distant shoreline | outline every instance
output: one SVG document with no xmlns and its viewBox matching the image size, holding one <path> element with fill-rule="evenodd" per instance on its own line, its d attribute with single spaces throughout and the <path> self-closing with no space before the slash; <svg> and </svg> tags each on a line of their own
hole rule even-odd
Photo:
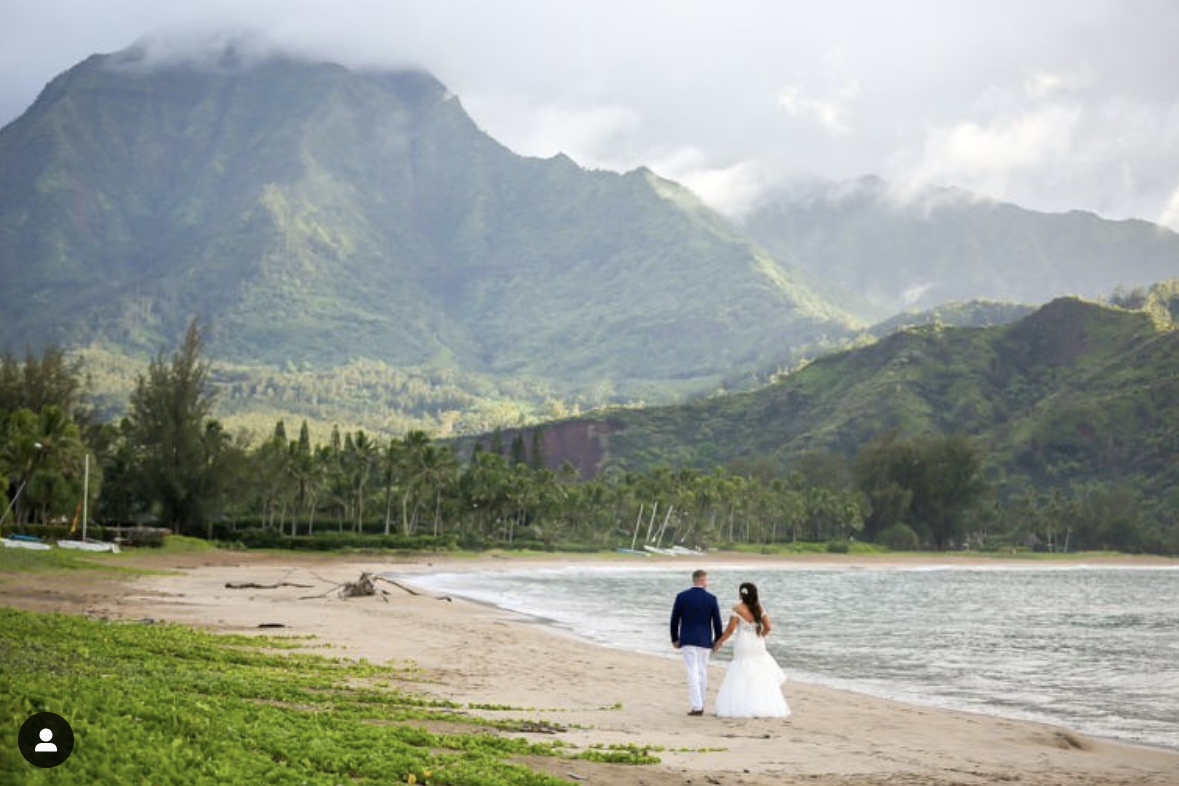
<svg viewBox="0 0 1179 786">
<path fill-rule="evenodd" d="M 699 555 L 661 556 L 643 557 L 631 554 L 606 552 L 579 553 L 575 552 L 510 552 L 497 550 L 488 552 L 455 554 L 443 552 L 418 555 L 432 568 L 443 564 L 449 569 L 491 569 L 532 564 L 602 565 L 607 566 L 633 565 L 643 567 L 667 567 L 684 566 L 687 570 L 714 565 L 784 564 L 804 566 L 826 565 L 850 567 L 969 566 L 999 566 L 1074 567 L 1089 565 L 1108 567 L 1179 567 L 1179 558 L 1153 555 L 1126 555 L 1099 553 L 1002 555 L 977 552 L 894 552 L 874 554 L 789 553 L 765 554 L 736 551 L 706 551 Z M 422 563 L 412 562 L 405 565 L 415 571 L 422 569 Z"/>
</svg>

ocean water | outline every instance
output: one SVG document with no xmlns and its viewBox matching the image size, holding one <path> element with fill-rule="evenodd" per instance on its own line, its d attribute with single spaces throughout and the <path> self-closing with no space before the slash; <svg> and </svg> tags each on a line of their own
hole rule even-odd
<svg viewBox="0 0 1179 786">
<path fill-rule="evenodd" d="M 848 689 L 902 701 L 1060 724 L 1088 734 L 1179 750 L 1179 568 L 1082 566 L 1016 567 L 759 567 L 709 567 L 709 590 L 718 595 L 725 621 L 741 581 L 754 581 L 776 627 L 767 644 L 790 679 Z M 412 577 L 413 582 L 430 590 L 485 602 L 548 621 L 591 641 L 625 649 L 670 655 L 668 624 L 673 595 L 689 585 L 693 563 L 674 558 L 656 564 L 443 573 Z M 731 647 L 716 657 L 724 663 Z"/>
</svg>

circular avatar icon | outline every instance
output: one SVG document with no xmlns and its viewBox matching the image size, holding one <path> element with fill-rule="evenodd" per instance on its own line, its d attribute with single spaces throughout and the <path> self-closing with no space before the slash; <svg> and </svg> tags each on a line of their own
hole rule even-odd
<svg viewBox="0 0 1179 786">
<path fill-rule="evenodd" d="M 63 717 L 51 712 L 42 712 L 29 717 L 24 723 L 19 731 L 18 738 L 20 752 L 28 762 L 38 767 L 51 768 L 63 763 L 71 754 L 74 746 L 74 735 L 71 726 Z"/>
</svg>

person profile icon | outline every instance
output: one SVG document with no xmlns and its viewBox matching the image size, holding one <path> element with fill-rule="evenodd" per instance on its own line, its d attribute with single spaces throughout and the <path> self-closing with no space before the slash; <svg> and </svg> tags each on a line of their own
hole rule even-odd
<svg viewBox="0 0 1179 786">
<path fill-rule="evenodd" d="M 50 742 L 53 736 L 52 730 L 48 728 L 42 728 L 39 734 L 39 736 L 42 741 L 36 745 L 35 752 L 52 752 L 56 753 L 58 749 L 55 743 Z"/>
<path fill-rule="evenodd" d="M 75 734 L 68 721 L 54 712 L 43 711 L 38 712 L 27 718 L 21 726 L 18 735 L 18 742 L 20 753 L 29 764 L 38 768 L 51 769 L 63 764 L 72 754 L 75 744 Z M 8 751 L 1 751 L 0 756 L 0 771 L 7 772 L 5 755 Z M 0 781 L 8 783 L 1 774 Z"/>
</svg>

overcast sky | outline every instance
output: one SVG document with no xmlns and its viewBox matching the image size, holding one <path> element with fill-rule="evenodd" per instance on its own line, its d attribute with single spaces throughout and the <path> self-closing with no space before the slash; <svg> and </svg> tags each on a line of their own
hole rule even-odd
<svg viewBox="0 0 1179 786">
<path fill-rule="evenodd" d="M 585 167 L 626 170 L 643 165 L 691 187 L 719 209 L 739 214 L 769 188 L 814 179 L 848 180 L 874 173 L 902 186 L 926 183 L 955 186 L 1043 211 L 1086 209 L 1111 218 L 1140 217 L 1179 229 L 1179 3 L 1175 0 L 810 0 L 304 0 L 0 0 L 0 126 L 18 118 L 50 79 L 91 54 L 116 51 L 150 35 L 169 42 L 200 39 L 221 28 L 256 31 L 285 47 L 355 66 L 417 66 L 432 72 L 456 94 L 480 127 L 520 154 L 542 156 L 564 152 Z"/>
</svg>

